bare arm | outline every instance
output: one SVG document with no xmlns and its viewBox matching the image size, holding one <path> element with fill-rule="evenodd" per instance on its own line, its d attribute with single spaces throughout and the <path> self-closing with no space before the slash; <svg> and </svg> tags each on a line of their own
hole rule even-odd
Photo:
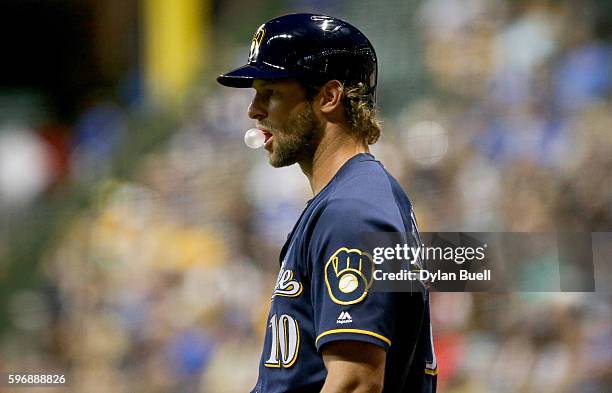
<svg viewBox="0 0 612 393">
<path fill-rule="evenodd" d="M 321 393 L 380 393 L 383 388 L 386 353 L 382 348 L 369 343 L 353 341 L 337 341 L 325 345 L 322 352 L 324 361 L 328 374 Z"/>
</svg>

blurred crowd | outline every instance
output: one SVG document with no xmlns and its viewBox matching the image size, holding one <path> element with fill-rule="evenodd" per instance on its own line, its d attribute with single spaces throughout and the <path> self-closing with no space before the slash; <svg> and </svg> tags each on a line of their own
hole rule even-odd
<svg viewBox="0 0 612 393">
<path fill-rule="evenodd" d="M 143 155 L 131 157 L 132 169 L 123 177 L 113 171 L 118 150 L 138 133 L 130 122 L 131 110 L 103 98 L 92 99 L 69 131 L 48 120 L 32 125 L 0 122 L 0 215 L 39 220 L 26 214 L 30 208 L 77 187 L 90 189 L 88 202 L 64 215 L 31 274 L 40 277 L 41 285 L 8 293 L 9 326 L 0 335 L 0 370 L 69 370 L 73 392 L 246 392 L 255 382 L 271 289 L 277 272 L 279 250 L 311 194 L 299 167 L 271 169 L 263 151 L 250 151 L 242 144 L 242 132 L 253 124 L 245 115 L 252 92 L 212 87 L 202 93 L 190 112 L 160 145 Z M 612 229 L 612 7 L 594 2 L 546 1 L 431 0 L 420 2 L 410 24 L 417 27 L 420 49 L 417 57 L 430 84 L 425 93 L 403 103 L 399 110 L 387 113 L 383 107 L 384 137 L 370 150 L 402 184 L 412 201 L 421 231 L 602 232 Z M 609 293 L 433 293 L 432 316 L 442 393 L 513 393 L 605 393 L 612 387 L 612 310 Z M 380 75 L 379 95 L 395 88 Z M 0 237 L 0 257 L 11 246 Z M 0 263 L 0 277 L 9 270 L 10 261 Z M 15 230 L 0 223 L 0 235 Z"/>
</svg>

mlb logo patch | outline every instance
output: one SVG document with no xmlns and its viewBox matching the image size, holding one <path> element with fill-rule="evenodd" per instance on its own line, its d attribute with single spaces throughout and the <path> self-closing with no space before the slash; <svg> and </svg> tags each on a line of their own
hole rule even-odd
<svg viewBox="0 0 612 393">
<path fill-rule="evenodd" d="M 350 323 L 352 322 L 352 318 L 348 312 L 346 311 L 342 311 L 339 316 L 337 320 L 338 325 L 339 324 L 343 324 Z"/>
</svg>

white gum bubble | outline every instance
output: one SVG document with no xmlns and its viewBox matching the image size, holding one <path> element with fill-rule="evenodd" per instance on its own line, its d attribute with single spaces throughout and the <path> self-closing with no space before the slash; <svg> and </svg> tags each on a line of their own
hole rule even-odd
<svg viewBox="0 0 612 393">
<path fill-rule="evenodd" d="M 250 128 L 252 129 L 247 130 L 244 137 L 244 141 L 247 146 L 253 149 L 257 149 L 262 147 L 265 142 L 265 136 L 263 132 L 259 129 L 255 128 Z"/>
</svg>

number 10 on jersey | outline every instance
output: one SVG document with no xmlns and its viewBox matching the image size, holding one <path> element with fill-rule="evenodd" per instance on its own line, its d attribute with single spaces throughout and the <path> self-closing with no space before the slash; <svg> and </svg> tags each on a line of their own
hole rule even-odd
<svg viewBox="0 0 612 393">
<path fill-rule="evenodd" d="M 278 368 L 282 367 L 287 368 L 291 367 L 297 359 L 300 341 L 299 329 L 298 322 L 292 317 L 284 313 L 279 317 L 274 313 L 270 319 L 269 326 L 271 333 L 271 342 L 270 355 L 264 364 L 267 367 L 271 367 Z"/>
</svg>

